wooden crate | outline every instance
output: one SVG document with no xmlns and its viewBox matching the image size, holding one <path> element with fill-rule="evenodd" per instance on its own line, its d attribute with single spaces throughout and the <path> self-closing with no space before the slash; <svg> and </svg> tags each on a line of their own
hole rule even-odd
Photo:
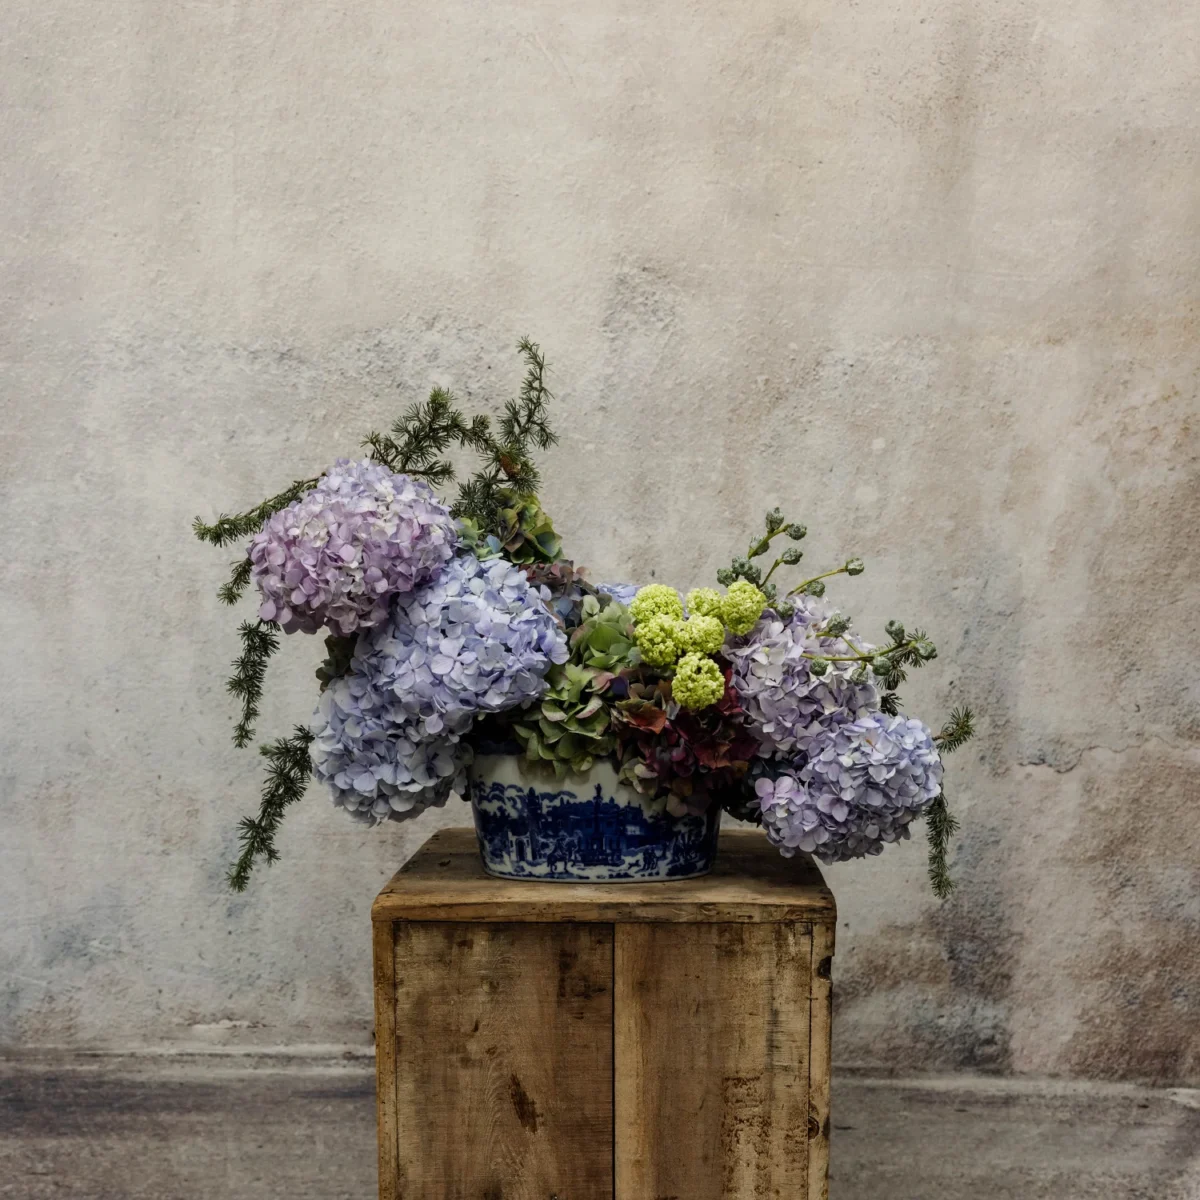
<svg viewBox="0 0 1200 1200">
<path fill-rule="evenodd" d="M 783 860 L 759 832 L 725 832 L 716 871 L 704 879 L 664 883 L 605 885 L 515 882 L 492 879 L 482 871 L 473 830 L 455 829 L 438 832 L 388 884 L 374 904 L 380 1200 L 826 1200 L 828 1170 L 831 967 L 835 904 L 816 867 L 805 859 Z"/>
</svg>

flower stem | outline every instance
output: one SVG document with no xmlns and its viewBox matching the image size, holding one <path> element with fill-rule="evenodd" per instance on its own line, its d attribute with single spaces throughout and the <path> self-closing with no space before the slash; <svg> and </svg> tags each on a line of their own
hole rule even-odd
<svg viewBox="0 0 1200 1200">
<path fill-rule="evenodd" d="M 788 595 L 793 595 L 802 591 L 810 584 L 816 581 L 835 576 L 846 572 L 846 567 L 843 566 L 838 568 L 805 580 L 790 591 Z"/>
<path fill-rule="evenodd" d="M 844 656 L 833 656 L 803 653 L 802 657 L 812 660 L 821 659 L 831 662 L 850 661 L 870 661 L 881 656 L 889 656 L 898 651 L 912 649 L 917 643 L 917 639 L 912 639 L 904 643 L 894 645 L 884 649 Z"/>
</svg>

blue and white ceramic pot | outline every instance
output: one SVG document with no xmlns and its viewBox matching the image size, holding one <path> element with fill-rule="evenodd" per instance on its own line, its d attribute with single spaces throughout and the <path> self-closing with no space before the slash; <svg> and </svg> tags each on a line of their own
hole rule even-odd
<svg viewBox="0 0 1200 1200">
<path fill-rule="evenodd" d="M 472 769 L 469 791 L 484 867 L 492 875 L 510 879 L 582 882 L 630 882 L 689 878 L 709 873 L 715 858 L 720 820 L 719 805 L 703 816 L 676 817 L 617 778 L 615 767 L 606 760 L 596 762 L 585 775 L 572 774 L 561 780 L 513 755 L 477 756 Z"/>
</svg>

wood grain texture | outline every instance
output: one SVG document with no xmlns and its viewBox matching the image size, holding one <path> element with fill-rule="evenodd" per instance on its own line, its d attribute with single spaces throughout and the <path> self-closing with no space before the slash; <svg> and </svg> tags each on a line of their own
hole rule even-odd
<svg viewBox="0 0 1200 1200">
<path fill-rule="evenodd" d="M 606 1200 L 612 1200 L 612 927 L 600 925 L 416 923 L 395 924 L 395 1075 L 399 1146 L 395 1185 L 386 1200 Z"/>
<path fill-rule="evenodd" d="M 499 880 L 484 873 L 473 829 L 448 829 L 437 832 L 391 880 L 374 902 L 373 917 L 377 921 L 414 920 L 569 922 L 609 923 L 624 922 L 784 922 L 833 921 L 835 903 L 816 866 L 804 855 L 784 860 L 758 830 L 733 830 L 722 833 L 716 866 L 710 875 L 695 880 L 618 884 L 585 884 Z"/>
<path fill-rule="evenodd" d="M 376 1057 L 376 1105 L 378 1136 L 378 1180 L 380 1200 L 392 1200 L 396 1193 L 397 1125 L 396 1113 L 394 931 L 392 923 L 375 922 L 373 926 L 373 957 Z"/>
<path fill-rule="evenodd" d="M 615 1147 L 617 1200 L 805 1200 L 809 1195 L 808 1139 L 811 936 L 792 925 L 710 923 L 691 925 L 624 924 L 615 928 Z"/>
<path fill-rule="evenodd" d="M 834 947 L 834 928 L 830 925 L 814 925 L 811 943 L 809 1104 L 810 1110 L 808 1135 L 809 1200 L 828 1200 L 831 1116 L 830 1100 L 832 1012 L 832 959 Z"/>
</svg>

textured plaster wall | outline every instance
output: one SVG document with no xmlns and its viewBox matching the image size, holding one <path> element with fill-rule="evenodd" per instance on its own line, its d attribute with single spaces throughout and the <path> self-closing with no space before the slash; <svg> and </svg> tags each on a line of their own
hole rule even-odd
<svg viewBox="0 0 1200 1200">
<path fill-rule="evenodd" d="M 949 769 L 962 831 L 953 860 L 961 890 L 944 906 L 927 895 L 920 843 L 830 874 L 839 899 L 838 1062 L 1200 1083 L 1200 826 L 1197 789 L 1196 598 L 1200 25 L 1186 0 L 903 0 L 591 0 L 587 3 L 8 0 L 0 33 L 0 392 L 4 407 L 0 598 L 6 678 L 0 727 L 0 1045 L 370 1045 L 367 909 L 378 886 L 434 824 L 365 833 L 314 795 L 286 824 L 282 860 L 238 899 L 222 889 L 237 817 L 255 803 L 257 763 L 230 747 L 222 670 L 235 651 L 234 618 L 212 596 L 228 556 L 190 540 L 190 517 L 245 505 L 327 462 L 436 382 L 478 405 L 506 396 L 519 375 L 510 344 L 528 330 L 552 355 L 563 441 L 547 459 L 545 497 L 574 553 L 600 577 L 703 583 L 777 500 L 811 527 L 807 561 L 821 566 L 860 552 L 870 569 L 836 593 L 870 629 L 894 615 L 928 625 L 943 655 L 904 695 L 931 723 L 965 700 L 981 713 L 981 737 Z M 264 732 L 308 716 L 317 645 L 292 639 L 274 675 Z"/>
</svg>

